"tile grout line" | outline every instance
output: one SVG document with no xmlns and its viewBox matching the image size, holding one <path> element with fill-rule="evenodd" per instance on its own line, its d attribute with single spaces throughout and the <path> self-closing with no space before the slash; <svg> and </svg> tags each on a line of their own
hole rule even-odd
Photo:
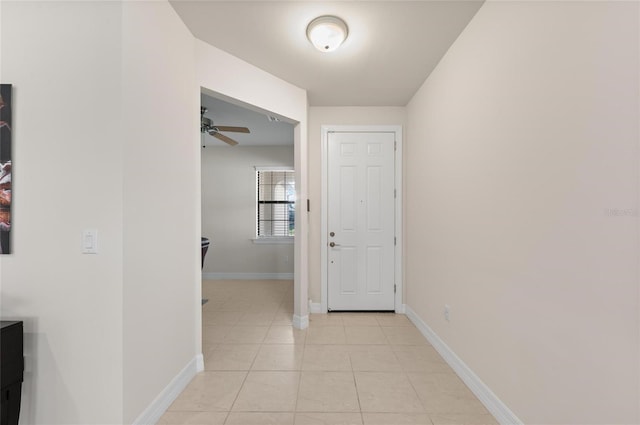
<svg viewBox="0 0 640 425">
<path fill-rule="evenodd" d="M 300 362 L 300 366 L 298 384 L 298 388 L 296 396 L 296 400 L 294 406 L 294 419 L 293 423 L 295 424 L 297 413 L 298 401 L 300 397 L 301 386 L 301 382 L 303 374 L 303 367 L 306 350 L 308 334 L 308 330 L 310 329 L 310 323 L 308 328 L 307 326 L 307 333 L 305 336 L 303 346 L 302 354 Z M 292 323 L 291 328 L 295 330 Z M 295 338 L 294 341 L 295 343 Z"/>
<path fill-rule="evenodd" d="M 258 355 L 264 343 L 260 341 L 259 345 L 258 350 L 253 358 L 253 359 L 246 372 L 245 376 L 235 397 L 229 408 L 229 410 L 225 419 L 224 424 L 226 424 L 230 416 L 242 390 L 248 378 L 248 376 L 252 369 Z M 266 334 L 262 339 L 262 341 L 266 338 Z M 226 345 L 230 345 L 228 342 Z"/>
<path fill-rule="evenodd" d="M 432 425 L 434 424 L 431 415 L 428 411 L 426 406 L 419 394 L 413 382 L 410 378 L 408 372 L 403 369 L 402 373 L 404 374 L 406 378 L 409 383 L 422 407 L 424 412 L 427 416 L 428 417 L 431 424 Z M 395 356 L 395 351 L 394 354 Z"/>
</svg>

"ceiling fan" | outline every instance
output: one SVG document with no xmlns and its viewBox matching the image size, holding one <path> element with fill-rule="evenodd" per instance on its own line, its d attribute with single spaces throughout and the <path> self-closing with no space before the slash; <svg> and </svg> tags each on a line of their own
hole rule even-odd
<svg viewBox="0 0 640 425">
<path fill-rule="evenodd" d="M 201 133 L 206 133 L 232 146 L 238 145 L 238 142 L 231 138 L 219 132 L 229 132 L 246 133 L 250 133 L 250 130 L 246 127 L 222 126 L 215 125 L 211 119 L 204 117 L 204 114 L 209 110 L 205 107 L 201 107 Z"/>
</svg>

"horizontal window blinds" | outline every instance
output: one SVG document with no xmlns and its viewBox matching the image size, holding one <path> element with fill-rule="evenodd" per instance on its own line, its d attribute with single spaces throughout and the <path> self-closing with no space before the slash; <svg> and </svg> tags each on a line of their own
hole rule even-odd
<svg viewBox="0 0 640 425">
<path fill-rule="evenodd" d="M 257 237 L 283 237 L 294 236 L 295 222 L 295 180 L 294 171 L 290 170 L 272 170 L 268 171 L 260 170 L 256 172 L 257 178 Z"/>
</svg>

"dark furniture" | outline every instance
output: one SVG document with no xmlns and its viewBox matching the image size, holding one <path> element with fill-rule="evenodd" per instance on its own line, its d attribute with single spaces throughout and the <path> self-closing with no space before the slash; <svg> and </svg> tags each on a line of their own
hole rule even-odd
<svg viewBox="0 0 640 425">
<path fill-rule="evenodd" d="M 24 369 L 23 344 L 23 322 L 19 321 L 0 321 L 1 326 L 0 343 L 0 373 L 1 389 L 0 394 L 1 398 L 0 403 L 0 425 L 17 425 L 20 411 L 21 391 Z"/>
<path fill-rule="evenodd" d="M 205 257 L 210 243 L 208 238 L 202 237 L 201 240 L 201 257 L 202 267 L 203 269 Z"/>
</svg>

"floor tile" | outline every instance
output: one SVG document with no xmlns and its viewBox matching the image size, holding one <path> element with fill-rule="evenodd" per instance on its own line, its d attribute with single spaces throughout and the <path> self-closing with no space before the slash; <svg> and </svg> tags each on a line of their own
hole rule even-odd
<svg viewBox="0 0 640 425">
<path fill-rule="evenodd" d="M 451 373 L 451 369 L 434 348 L 428 345 L 422 346 L 417 346 L 406 345 L 402 346 L 392 346 L 395 354 L 403 370 L 409 372 L 414 372 Z"/>
<path fill-rule="evenodd" d="M 173 412 L 169 411 L 164 414 L 156 424 L 157 425 L 223 425 L 227 416 L 227 412 Z"/>
<path fill-rule="evenodd" d="M 328 345 L 306 345 L 304 351 L 302 366 L 302 370 L 309 371 L 352 371 L 349 353 L 347 350 L 340 347 Z"/>
<path fill-rule="evenodd" d="M 217 309 L 220 311 L 235 311 L 244 312 L 248 311 L 252 309 L 253 305 L 249 300 L 243 299 L 233 299 L 225 302 Z"/>
<path fill-rule="evenodd" d="M 393 372 L 398 372 L 402 371 L 400 364 L 396 358 L 396 355 L 391 351 L 369 350 L 358 351 L 349 352 L 352 368 L 355 371 Z"/>
<path fill-rule="evenodd" d="M 287 313 L 290 315 L 288 316 L 293 316 L 294 308 L 293 299 L 294 299 L 293 295 L 290 296 L 286 294 L 278 308 L 277 313 L 278 314 L 283 313 Z"/>
<path fill-rule="evenodd" d="M 243 312 L 224 311 L 208 310 L 207 312 L 203 311 L 202 317 L 202 321 L 203 325 L 226 325 L 231 326 L 237 324 L 239 320 L 244 314 Z"/>
<path fill-rule="evenodd" d="M 170 411 L 229 411 L 239 391 L 248 372 L 200 372 L 194 378 L 169 408 Z"/>
<path fill-rule="evenodd" d="M 409 374 L 409 378 L 419 397 L 422 402 L 427 413 L 462 413 L 485 414 L 489 413 L 486 409 L 475 396 L 453 372 L 449 373 L 413 373 Z"/>
<path fill-rule="evenodd" d="M 296 329 L 289 325 L 280 326 L 272 325 L 269 329 L 263 342 L 266 344 L 270 344 L 274 343 L 279 344 L 304 344 L 308 330 L 302 330 Z"/>
<path fill-rule="evenodd" d="M 336 313 L 329 313 L 325 314 L 310 314 L 309 316 L 310 324 L 310 328 L 321 326 L 343 326 L 344 324 L 342 316 Z"/>
<path fill-rule="evenodd" d="M 488 414 L 476 414 L 454 413 L 447 414 L 431 414 L 430 416 L 434 425 L 498 425 L 498 423 L 492 415 Z"/>
<path fill-rule="evenodd" d="M 393 327 L 400 326 L 413 326 L 413 325 L 406 315 L 402 314 L 388 313 L 381 313 L 375 316 L 380 326 L 388 326 L 386 327 L 393 326 Z"/>
<path fill-rule="evenodd" d="M 426 339 L 415 327 L 401 326 L 395 327 L 381 327 L 381 328 L 386 336 L 389 343 L 393 345 L 424 345 L 428 344 Z"/>
<path fill-rule="evenodd" d="M 361 313 L 347 313 L 342 316 L 343 322 L 345 326 L 379 326 L 379 322 L 377 320 L 375 314 Z"/>
<path fill-rule="evenodd" d="M 431 425 L 432 423 L 428 414 L 420 413 L 363 413 L 364 425 Z"/>
<path fill-rule="evenodd" d="M 232 344 L 247 343 L 262 343 L 269 328 L 264 326 L 243 326 L 237 325 L 232 328 L 224 337 L 222 341 L 224 343 Z"/>
<path fill-rule="evenodd" d="M 346 336 L 343 326 L 321 326 L 317 327 L 310 327 L 307 332 L 307 337 L 306 344 L 346 344 Z"/>
<path fill-rule="evenodd" d="M 268 311 L 252 312 L 254 311 L 245 313 L 241 316 L 237 323 L 239 325 L 269 326 L 270 326 L 277 311 Z"/>
<path fill-rule="evenodd" d="M 308 412 L 306 413 L 296 413 L 294 425 L 362 425 L 361 413 L 316 413 Z"/>
<path fill-rule="evenodd" d="M 293 303 L 293 286 L 291 281 L 203 281 L 203 296 L 210 299 L 203 307 L 203 349 L 206 371 L 197 375 L 160 420 L 159 425 L 345 425 L 497 425 L 494 419 L 405 315 L 389 313 L 335 313 L 310 315 L 310 328 L 302 332 L 292 327 Z"/>
<path fill-rule="evenodd" d="M 292 324 L 293 314 L 292 310 L 291 312 L 287 311 L 279 310 L 274 317 L 272 323 L 272 325 L 276 325 L 291 326 Z"/>
<path fill-rule="evenodd" d="M 246 412 L 231 412 L 224 425 L 294 425 L 294 413 L 284 412 L 270 412 L 266 413 Z"/>
<path fill-rule="evenodd" d="M 301 370 L 304 347 L 300 345 L 286 344 L 279 345 L 262 345 L 258 354 L 256 357 L 251 370 Z"/>
<path fill-rule="evenodd" d="M 224 339 L 227 334 L 230 333 L 233 327 L 226 325 L 213 325 L 211 326 L 207 325 L 203 325 L 202 332 L 203 344 L 210 344 L 223 342 Z"/>
<path fill-rule="evenodd" d="M 347 344 L 387 344 L 387 339 L 381 328 L 378 326 L 345 326 L 344 328 Z"/>
<path fill-rule="evenodd" d="M 292 412 L 295 408 L 300 376 L 300 372 L 266 371 L 250 371 L 236 400 L 231 411 L 262 412 Z"/>
<path fill-rule="evenodd" d="M 350 372 L 328 372 L 303 372 L 301 378 L 296 410 L 300 412 L 359 412 L 358 396 L 356 390 L 353 374 Z"/>
<path fill-rule="evenodd" d="M 209 351 L 205 352 L 204 357 L 205 370 L 225 370 L 248 371 L 250 368 L 260 348 L 260 344 L 219 344 Z"/>
<path fill-rule="evenodd" d="M 404 413 L 425 412 L 416 393 L 404 373 L 386 372 L 354 372 L 362 412 L 402 412 Z"/>
</svg>

